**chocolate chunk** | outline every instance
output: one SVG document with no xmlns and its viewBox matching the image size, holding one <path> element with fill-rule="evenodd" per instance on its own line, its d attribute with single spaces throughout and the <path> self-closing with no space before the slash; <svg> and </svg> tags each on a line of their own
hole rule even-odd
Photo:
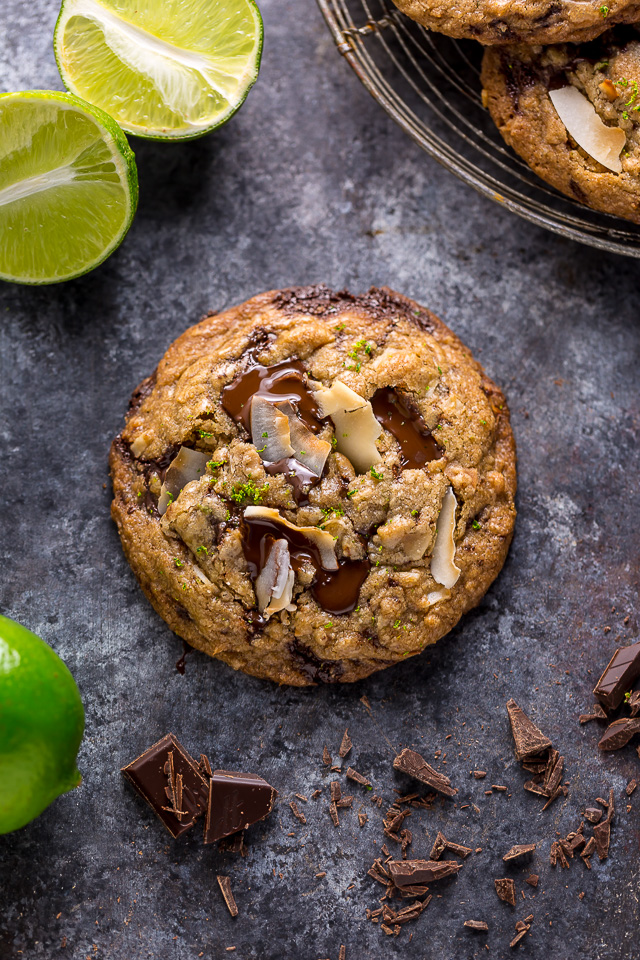
<svg viewBox="0 0 640 960">
<path fill-rule="evenodd" d="M 209 791 L 208 781 L 202 776 L 199 766 L 171 732 L 148 749 L 140 756 L 122 769 L 123 774 L 154 811 L 175 839 L 191 827 L 195 821 L 206 809 Z"/>
<path fill-rule="evenodd" d="M 460 856 L 464 859 L 472 853 L 472 848 L 446 840 L 445 845 L 446 850 L 456 855 Z"/>
<path fill-rule="evenodd" d="M 528 844 L 518 844 L 513 846 L 503 857 L 503 861 L 507 862 L 521 858 L 532 853 L 536 848 L 536 843 L 530 843 Z"/>
<path fill-rule="evenodd" d="M 632 738 L 635 734 L 640 732 L 640 718 L 627 718 L 614 721 L 607 727 L 604 734 L 598 744 L 599 749 L 605 751 L 613 751 L 623 748 Z"/>
<path fill-rule="evenodd" d="M 232 892 L 230 878 L 226 876 L 222 876 L 218 875 L 216 878 L 226 904 L 232 917 L 236 917 L 238 914 L 238 908 Z"/>
<path fill-rule="evenodd" d="M 593 853 L 596 848 L 596 839 L 592 836 L 587 842 L 583 850 L 581 851 L 580 856 L 584 861 L 586 866 L 590 869 L 590 862 L 589 858 Z"/>
<path fill-rule="evenodd" d="M 523 924 L 516 935 L 509 945 L 512 948 L 518 945 L 519 942 L 526 936 L 530 929 L 529 925 Z"/>
<path fill-rule="evenodd" d="M 338 959 L 339 960 L 346 960 L 346 946 L 341 944 L 339 952 Z"/>
<path fill-rule="evenodd" d="M 640 689 L 635 691 L 631 692 L 628 699 L 625 694 L 625 700 L 626 704 L 630 709 L 631 713 L 631 717 L 636 717 L 640 711 Z"/>
<path fill-rule="evenodd" d="M 561 782 L 564 765 L 564 757 L 560 756 L 558 752 L 552 748 L 549 752 L 549 756 L 547 768 L 544 775 L 543 788 L 550 798 L 557 790 Z"/>
<path fill-rule="evenodd" d="M 539 783 L 534 780 L 530 780 L 525 782 L 524 789 L 537 795 L 543 797 L 547 797 L 547 793 L 544 788 L 543 784 L 541 782 Z"/>
<path fill-rule="evenodd" d="M 507 878 L 503 878 L 499 879 L 495 879 L 494 882 L 495 889 L 499 899 L 509 904 L 514 907 L 516 902 L 515 897 L 515 884 L 513 879 Z"/>
<path fill-rule="evenodd" d="M 547 801 L 542 808 L 543 811 L 547 810 L 558 797 L 562 795 L 567 796 L 568 792 L 567 786 L 558 786 L 556 790 L 550 795 Z"/>
<path fill-rule="evenodd" d="M 393 768 L 404 773 L 449 797 L 456 795 L 459 791 L 451 786 L 451 781 L 445 776 L 434 769 L 416 751 L 406 748 L 393 760 Z"/>
<path fill-rule="evenodd" d="M 338 814 L 337 809 L 336 800 L 331 800 L 329 807 L 329 812 L 334 826 L 339 827 L 340 823 Z"/>
<path fill-rule="evenodd" d="M 435 440 L 419 412 L 408 405 L 410 401 L 401 396 L 392 388 L 386 387 L 377 390 L 371 398 L 371 402 L 374 415 L 381 425 L 394 435 L 400 446 L 400 461 L 402 469 L 420 469 L 428 462 L 442 457 L 444 451 Z"/>
<path fill-rule="evenodd" d="M 213 775 L 211 766 L 209 760 L 207 756 L 201 753 L 199 767 L 202 774 L 205 778 L 209 778 Z"/>
<path fill-rule="evenodd" d="M 539 875 L 534 874 L 530 874 L 525 880 L 526 883 L 534 887 L 537 887 L 539 880 Z"/>
<path fill-rule="evenodd" d="M 440 880 L 448 876 L 456 874 L 461 869 L 461 865 L 454 861 L 408 860 L 404 861 L 392 861 L 386 865 L 394 884 L 400 888 L 411 885 L 426 884 Z"/>
<path fill-rule="evenodd" d="M 486 771 L 478 770 L 474 770 L 473 773 L 475 779 L 483 779 L 486 775 Z"/>
<path fill-rule="evenodd" d="M 326 744 L 323 749 L 323 763 L 328 766 L 332 766 L 332 759 L 331 755 L 328 750 Z"/>
<path fill-rule="evenodd" d="M 436 837 L 428 858 L 432 861 L 438 861 L 446 849 L 447 845 L 447 841 L 443 834 L 439 831 Z"/>
<path fill-rule="evenodd" d="M 278 792 L 260 776 L 223 770 L 215 770 L 210 781 L 209 799 L 206 818 L 204 842 L 211 843 L 244 829 L 268 816 L 271 812 Z"/>
<path fill-rule="evenodd" d="M 638 784 L 636 779 L 631 779 L 628 783 L 625 789 L 627 796 L 631 796 L 636 789 Z"/>
<path fill-rule="evenodd" d="M 339 750 L 339 756 L 344 759 L 348 755 L 352 748 L 352 742 L 349 736 L 347 727 L 344 733 Z"/>
<path fill-rule="evenodd" d="M 362 827 L 366 824 L 368 820 L 368 816 L 365 811 L 359 811 L 358 814 L 358 819 L 360 827 Z"/>
<path fill-rule="evenodd" d="M 488 924 L 484 921 L 468 920 L 464 922 L 464 926 L 472 930 L 482 932 L 488 932 Z"/>
<path fill-rule="evenodd" d="M 552 746 L 551 742 L 532 722 L 514 700 L 510 699 L 506 705 L 514 741 L 516 758 L 520 761 L 533 757 Z"/>
<path fill-rule="evenodd" d="M 610 842 L 610 835 L 611 823 L 608 818 L 595 826 L 593 830 L 593 838 L 595 841 L 596 851 L 600 861 L 607 859 Z"/>
<path fill-rule="evenodd" d="M 625 694 L 640 676 L 640 642 L 627 647 L 617 649 L 598 681 L 593 691 L 594 695 L 609 709 L 615 709 L 622 703 Z"/>
<path fill-rule="evenodd" d="M 331 801 L 336 801 L 340 800 L 341 796 L 341 786 L 339 781 L 332 781 L 330 784 L 330 797 Z"/>
<path fill-rule="evenodd" d="M 594 824 L 597 824 L 601 819 L 603 815 L 603 811 L 598 808 L 590 807 L 585 809 L 584 814 L 585 819 Z"/>
<path fill-rule="evenodd" d="M 370 781 L 365 777 L 359 773 L 352 767 L 348 767 L 346 771 L 346 777 L 364 786 L 371 786 Z"/>
</svg>

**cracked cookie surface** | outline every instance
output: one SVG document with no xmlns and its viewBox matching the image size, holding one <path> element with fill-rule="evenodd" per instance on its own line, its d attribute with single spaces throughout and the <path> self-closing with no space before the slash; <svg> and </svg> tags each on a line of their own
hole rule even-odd
<svg viewBox="0 0 640 960">
<path fill-rule="evenodd" d="M 520 45 L 485 50 L 482 71 L 483 99 L 503 138 L 541 178 L 571 198 L 594 209 L 640 223 L 640 31 L 633 27 L 617 27 L 591 43 L 567 44 L 545 47 Z M 616 150 L 612 151 L 613 169 L 608 168 L 584 149 L 589 145 L 589 103 L 595 111 L 592 121 L 620 133 Z M 553 93 L 568 87 L 581 94 L 588 116 L 569 132 L 552 101 Z"/>
<path fill-rule="evenodd" d="M 599 36 L 614 23 L 633 23 L 640 20 L 640 3 L 636 0 L 610 0 L 606 5 L 597 0 L 455 0 L 454 4 L 446 0 L 393 0 L 397 7 L 411 18 L 431 30 L 459 39 L 473 39 L 488 45 L 495 45 L 519 43 L 540 44 L 587 41 Z"/>
<path fill-rule="evenodd" d="M 112 444 L 113 513 L 127 557 L 147 597 L 172 629 L 195 647 L 249 674 L 295 685 L 353 681 L 417 653 L 447 633 L 467 610 L 477 604 L 504 564 L 515 523 L 515 450 L 505 398 L 453 333 L 424 307 L 385 288 L 357 297 L 320 286 L 268 292 L 193 326 L 172 344 L 153 375 L 134 392 L 125 428 Z"/>
</svg>

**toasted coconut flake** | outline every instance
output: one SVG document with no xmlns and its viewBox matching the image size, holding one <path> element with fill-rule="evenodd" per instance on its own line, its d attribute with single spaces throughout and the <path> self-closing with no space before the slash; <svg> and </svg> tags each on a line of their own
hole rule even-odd
<svg viewBox="0 0 640 960">
<path fill-rule="evenodd" d="M 271 508 L 255 506 L 248 506 L 244 512 L 244 518 L 261 518 L 270 520 L 284 527 L 302 534 L 316 546 L 320 552 L 322 565 L 325 570 L 337 570 L 339 566 L 335 554 L 335 547 L 333 537 L 327 532 L 314 527 L 300 527 L 291 523 L 281 516 L 278 510 Z"/>
<path fill-rule="evenodd" d="M 615 173 L 622 173 L 620 153 L 626 142 L 626 134 L 621 128 L 606 125 L 598 115 L 592 103 L 575 87 L 570 85 L 556 90 L 550 90 L 549 95 L 555 109 L 568 132 L 581 147 L 594 159 Z"/>
<path fill-rule="evenodd" d="M 163 515 L 172 501 L 178 496 L 181 491 L 188 483 L 199 479 L 206 471 L 206 465 L 209 458 L 207 454 L 182 446 L 167 470 L 158 504 L 158 512 Z"/>
<path fill-rule="evenodd" d="M 456 548 L 454 538 L 457 501 L 452 489 L 448 487 L 444 497 L 441 510 L 436 525 L 436 538 L 431 560 L 431 573 L 435 581 L 450 589 L 457 583 L 461 570 L 454 564 Z"/>
<path fill-rule="evenodd" d="M 273 462 L 290 457 L 294 454 L 294 449 L 291 443 L 289 421 L 286 415 L 273 404 L 263 397 L 253 396 L 251 406 L 251 430 L 252 440 L 262 460 L 266 462 Z"/>
<path fill-rule="evenodd" d="M 288 419 L 290 434 L 290 440 L 293 450 L 293 457 L 316 476 L 321 477 L 328 456 L 331 449 L 331 444 L 322 440 L 313 434 L 298 417 L 293 407 L 288 402 L 276 404 L 278 408 Z"/>
<path fill-rule="evenodd" d="M 336 449 L 350 460 L 357 472 L 364 473 L 382 459 L 375 442 L 382 432 L 382 428 L 374 416 L 372 404 L 340 381 L 335 381 L 330 388 L 322 387 L 313 395 L 323 417 L 330 416 L 335 426 Z"/>
<path fill-rule="evenodd" d="M 295 577 L 290 561 L 289 547 L 286 540 L 281 539 L 274 542 L 270 551 L 265 565 L 256 580 L 255 585 L 256 595 L 261 615 L 268 619 L 274 614 L 284 609 L 295 609 L 291 604 L 292 594 Z"/>
<path fill-rule="evenodd" d="M 434 605 L 443 600 L 447 599 L 450 595 L 449 589 L 439 589 L 428 593 L 427 598 L 430 605 Z"/>
</svg>

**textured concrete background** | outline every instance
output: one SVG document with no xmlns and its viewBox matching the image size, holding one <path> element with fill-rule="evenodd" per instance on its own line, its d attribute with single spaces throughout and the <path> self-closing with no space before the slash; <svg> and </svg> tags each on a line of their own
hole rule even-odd
<svg viewBox="0 0 640 960">
<path fill-rule="evenodd" d="M 508 956 L 515 921 L 533 912 L 535 925 L 519 952 L 533 958 L 621 960 L 638 952 L 639 795 L 626 813 L 623 786 L 640 768 L 634 747 L 599 758 L 595 724 L 580 729 L 577 714 L 590 705 L 594 678 L 617 644 L 637 638 L 639 345 L 638 263 L 594 252 L 539 231 L 477 196 L 421 153 L 376 106 L 338 57 L 313 0 L 263 0 L 267 40 L 261 79 L 235 121 L 210 138 L 180 146 L 136 142 L 142 195 L 137 219 L 121 250 L 97 272 L 79 281 L 44 290 L 0 286 L 0 503 L 1 611 L 42 635 L 68 663 L 82 689 L 88 725 L 79 760 L 85 783 L 20 832 L 0 839 L 0 958 L 179 959 L 233 957 L 239 960 L 336 959 L 343 943 L 349 959 L 392 957 L 441 960 Z M 320 281 L 361 291 L 385 283 L 427 304 L 460 334 L 508 393 L 520 455 L 519 523 L 510 559 L 484 603 L 432 652 L 352 687 L 292 691 L 247 678 L 199 654 L 189 655 L 184 678 L 173 667 L 182 646 L 147 605 L 126 563 L 109 517 L 108 444 L 119 429 L 130 391 L 155 365 L 170 340 L 209 308 L 220 309 L 267 288 Z M 345 811 L 339 830 L 329 820 L 321 755 L 324 742 L 335 752 L 347 723 L 355 746 L 350 758 L 388 800 L 393 799 L 392 751 L 404 745 L 447 752 L 446 771 L 460 790 L 459 799 L 412 815 L 413 856 L 427 856 L 436 831 L 483 851 L 467 860 L 457 880 L 443 886 L 422 918 L 392 939 L 363 918 L 382 892 L 365 874 L 382 841 L 379 813 L 363 795 L 371 820 L 361 831 L 354 812 Z M 250 830 L 246 860 L 201 846 L 199 829 L 174 842 L 119 775 L 119 768 L 170 729 L 194 752 L 206 749 L 215 765 L 256 770 L 279 788 L 282 798 L 271 820 Z M 56 0 L 4 0 L 0 17 L 0 88 L 61 87 L 51 49 Z M 511 695 L 529 709 L 565 756 L 570 795 L 546 813 L 522 787 L 525 777 L 514 759 L 503 705 Z M 548 851 L 556 832 L 576 828 L 582 808 L 613 785 L 618 806 L 609 860 L 587 873 L 580 861 L 564 872 L 549 868 Z M 539 842 L 532 868 L 542 876 L 537 892 L 522 883 L 529 868 L 506 869 L 500 858 L 513 842 Z M 496 900 L 492 878 L 512 875 L 526 893 L 515 911 Z M 219 872 L 230 875 L 241 915 L 231 921 L 214 882 Z M 306 806 L 307 828 L 293 820 L 287 800 L 322 786 L 323 798 Z M 489 921 L 489 936 L 474 935 L 461 926 L 467 917 Z M 509 794 L 483 795 L 488 783 L 508 784 Z M 472 780 L 469 770 L 487 769 L 487 781 Z"/>
</svg>

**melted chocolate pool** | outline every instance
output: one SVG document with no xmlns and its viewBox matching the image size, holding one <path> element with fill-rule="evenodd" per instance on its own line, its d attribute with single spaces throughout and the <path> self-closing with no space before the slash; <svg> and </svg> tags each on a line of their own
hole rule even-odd
<svg viewBox="0 0 640 960">
<path fill-rule="evenodd" d="M 309 561 L 317 573 L 312 589 L 312 594 L 320 606 L 329 613 L 336 615 L 351 613 L 357 604 L 361 587 L 368 574 L 370 566 L 368 559 L 357 561 L 340 561 L 338 571 L 328 571 L 323 568 L 320 551 L 304 534 L 266 518 L 256 517 L 244 517 L 241 524 L 243 551 L 254 579 L 258 576 L 266 562 L 272 543 L 277 539 L 285 539 L 288 543 L 293 570 L 298 570 L 304 561 Z"/>
<path fill-rule="evenodd" d="M 293 404 L 299 416 L 310 430 L 317 433 L 321 428 L 320 415 L 311 390 L 306 386 L 306 369 L 301 361 L 294 359 L 283 361 L 267 367 L 256 361 L 253 351 L 248 351 L 249 364 L 246 369 L 237 376 L 234 381 L 223 389 L 221 397 L 222 406 L 236 422 L 241 422 L 250 433 L 250 419 L 251 399 L 256 395 L 274 401 L 288 401 Z"/>
<path fill-rule="evenodd" d="M 376 391 L 371 401 L 375 417 L 382 426 L 391 432 L 400 445 L 401 455 L 401 467 L 411 469 L 419 469 L 428 462 L 442 457 L 443 453 L 421 416 L 409 409 L 398 394 L 391 388 L 383 388 Z"/>
</svg>

